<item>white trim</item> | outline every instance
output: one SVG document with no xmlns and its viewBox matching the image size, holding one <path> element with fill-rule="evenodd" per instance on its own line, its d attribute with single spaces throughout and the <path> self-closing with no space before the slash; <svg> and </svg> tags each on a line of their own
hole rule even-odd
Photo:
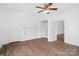
<svg viewBox="0 0 79 59">
<path fill-rule="evenodd" d="M 72 45 L 79 46 L 79 42 L 75 42 L 68 40 L 69 41 L 64 41 L 64 42 Z"/>
<path fill-rule="evenodd" d="M 53 40 L 48 40 L 48 42 L 52 42 L 57 40 L 55 39 Z"/>
</svg>

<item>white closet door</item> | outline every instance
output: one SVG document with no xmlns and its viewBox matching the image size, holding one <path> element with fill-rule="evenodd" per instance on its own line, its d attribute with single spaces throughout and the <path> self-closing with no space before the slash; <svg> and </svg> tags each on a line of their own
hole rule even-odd
<svg viewBox="0 0 79 59">
<path fill-rule="evenodd" d="M 48 21 L 41 21 L 41 29 L 40 30 L 41 34 L 40 32 L 41 37 L 43 37 L 47 38 L 48 34 Z"/>
<path fill-rule="evenodd" d="M 48 41 L 51 41 L 49 42 L 54 41 L 56 40 L 56 32 L 55 25 L 55 21 L 50 21 L 49 19 L 48 24 Z"/>
</svg>

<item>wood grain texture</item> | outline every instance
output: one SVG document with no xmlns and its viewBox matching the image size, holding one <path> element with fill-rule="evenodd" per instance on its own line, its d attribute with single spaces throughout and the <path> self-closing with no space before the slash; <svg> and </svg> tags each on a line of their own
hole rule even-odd
<svg viewBox="0 0 79 59">
<path fill-rule="evenodd" d="M 3 45 L 1 49 L 0 50 L 0 55 L 9 56 L 72 56 L 79 55 L 79 47 L 64 43 L 63 38 L 64 37 L 60 38 L 56 41 L 52 42 L 48 42 L 46 38 L 39 38 L 31 40 L 25 41 L 24 41 L 10 42 L 10 43 Z M 60 37 L 59 35 L 58 37 Z"/>
</svg>

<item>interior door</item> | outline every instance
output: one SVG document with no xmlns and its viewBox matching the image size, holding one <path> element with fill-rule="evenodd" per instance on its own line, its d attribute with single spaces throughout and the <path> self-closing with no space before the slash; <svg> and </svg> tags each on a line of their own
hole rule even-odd
<svg viewBox="0 0 79 59">
<path fill-rule="evenodd" d="M 47 38 L 48 34 L 48 21 L 41 21 L 40 33 L 41 37 L 43 37 Z"/>
</svg>

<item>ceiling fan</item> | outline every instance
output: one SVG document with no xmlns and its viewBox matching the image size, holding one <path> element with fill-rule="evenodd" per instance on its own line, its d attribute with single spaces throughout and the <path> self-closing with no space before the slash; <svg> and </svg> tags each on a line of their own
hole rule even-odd
<svg viewBox="0 0 79 59">
<path fill-rule="evenodd" d="M 53 5 L 53 3 L 46 3 L 45 2 L 44 7 L 36 6 L 36 8 L 38 8 L 43 9 L 37 13 L 40 13 L 46 11 L 47 14 L 50 14 L 50 12 L 48 11 L 53 10 L 57 10 L 57 8 L 51 8 L 49 7 Z"/>
</svg>

